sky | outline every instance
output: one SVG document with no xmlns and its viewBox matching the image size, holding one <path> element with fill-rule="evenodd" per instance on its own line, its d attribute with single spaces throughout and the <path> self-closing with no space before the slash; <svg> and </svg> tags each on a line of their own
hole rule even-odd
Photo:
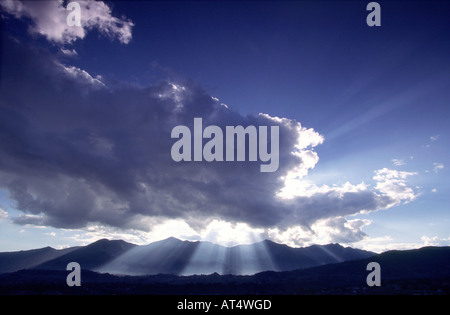
<svg viewBox="0 0 450 315">
<path fill-rule="evenodd" d="M 229 246 L 256 242 L 266 239 L 296 247 L 332 243 L 375 251 L 450 245 L 449 184 L 447 179 L 449 166 L 450 62 L 450 4 L 445 1 L 379 1 L 381 26 L 367 26 L 367 1 L 76 1 L 80 8 L 80 25 L 68 25 L 75 20 L 66 1 L 0 1 L 0 252 L 51 246 L 57 248 L 87 244 L 101 238 L 120 239 L 141 245 L 172 236 L 185 240 L 202 240 Z M 273 172 L 260 172 L 261 161 L 174 161 L 170 152 L 177 139 L 171 135 L 175 126 L 187 126 L 194 134 L 194 118 L 202 118 L 203 127 L 249 126 L 279 128 L 279 167 Z"/>
</svg>

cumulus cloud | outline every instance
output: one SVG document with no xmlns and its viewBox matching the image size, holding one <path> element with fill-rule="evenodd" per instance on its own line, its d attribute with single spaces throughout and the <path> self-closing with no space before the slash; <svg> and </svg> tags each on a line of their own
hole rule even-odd
<svg viewBox="0 0 450 315">
<path fill-rule="evenodd" d="M 50 41 L 60 44 L 70 44 L 79 39 L 83 39 L 88 31 L 95 29 L 99 31 L 102 35 L 112 39 L 116 39 L 124 44 L 128 44 L 132 38 L 132 29 L 134 25 L 132 21 L 125 18 L 118 18 L 113 16 L 110 7 L 102 1 L 86 0 L 76 1 L 80 6 L 80 18 L 81 26 L 69 26 L 67 22 L 67 16 L 72 11 L 66 10 L 63 1 L 51 0 L 39 1 L 4 0 L 0 2 L 0 7 L 7 12 L 17 18 L 27 18 L 32 20 L 33 24 L 29 27 L 29 31 L 44 36 Z M 66 50 L 68 53 L 73 51 Z"/>
<path fill-rule="evenodd" d="M 376 183 L 373 188 L 363 182 L 355 185 L 347 182 L 342 185 L 317 185 L 306 179 L 288 179 L 283 187 L 279 190 L 277 195 L 298 210 L 292 212 L 288 219 L 290 223 L 302 224 L 309 226 L 317 220 L 331 217 L 346 216 L 386 209 L 402 203 L 407 203 L 412 201 L 418 196 L 412 187 L 407 186 L 406 177 L 418 174 L 411 172 L 403 172 L 385 168 L 380 170 L 376 170 L 373 179 Z"/>
<path fill-rule="evenodd" d="M 388 207 L 392 206 L 401 202 L 407 203 L 413 201 L 417 196 L 416 192 L 412 188 L 407 185 L 406 179 L 408 176 L 417 175 L 417 172 L 412 172 L 398 171 L 385 168 L 376 171 L 373 179 L 377 182 L 376 189 L 380 192 L 382 197 L 386 197 L 387 204 L 384 206 Z"/>
<path fill-rule="evenodd" d="M 337 242 L 343 244 L 350 244 L 361 241 L 367 237 L 367 233 L 363 232 L 363 228 L 371 224 L 371 221 L 366 219 L 349 219 L 339 216 L 340 217 L 335 217 L 317 220 L 310 228 L 305 228 L 301 226 L 292 226 L 284 230 L 282 230 L 275 228 L 268 229 L 266 233 L 267 237 L 275 241 L 295 247 L 302 246 L 300 247 L 309 246 L 315 244 L 327 244 Z"/>
<path fill-rule="evenodd" d="M 217 220 L 237 224 L 243 223 L 252 228 L 291 234 L 301 242 L 303 235 L 332 235 L 334 239 L 349 242 L 358 240 L 365 236 L 361 229 L 369 222 L 358 220 L 346 220 L 346 216 L 383 209 L 415 199 L 415 192 L 406 183 L 406 177 L 415 174 L 385 169 L 377 171 L 374 177 L 375 188 L 364 183 L 336 186 L 318 185 L 308 182 L 306 175 L 320 160 L 314 149 L 325 140 L 318 132 L 292 119 L 275 117 L 267 114 L 243 116 L 227 107 L 200 87 L 191 83 L 164 82 L 144 87 L 117 84 L 112 88 L 102 77 L 94 76 L 79 68 L 63 65 L 47 52 L 10 41 L 2 57 L 0 96 L 0 187 L 5 188 L 24 214 L 13 219 L 16 224 L 33 224 L 69 228 L 82 228 L 94 224 L 132 230 L 149 230 L 160 220 L 182 220 L 211 239 L 218 238 L 206 228 Z M 184 125 L 193 130 L 193 117 L 202 117 L 204 126 L 215 125 L 225 130 L 225 126 L 280 126 L 279 169 L 272 173 L 260 173 L 260 162 L 174 162 L 171 157 L 171 131 L 175 126 Z M 242 231 L 241 224 L 227 230 Z"/>
</svg>

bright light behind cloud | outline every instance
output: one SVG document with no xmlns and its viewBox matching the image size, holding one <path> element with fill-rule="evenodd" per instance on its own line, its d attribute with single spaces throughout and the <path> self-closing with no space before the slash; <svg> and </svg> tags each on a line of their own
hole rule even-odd
<svg viewBox="0 0 450 315">
<path fill-rule="evenodd" d="M 200 234 L 201 240 L 209 241 L 213 243 L 220 244 L 226 246 L 232 246 L 240 244 L 251 244 L 263 240 L 264 229 L 258 228 L 251 228 L 248 224 L 242 223 L 236 223 L 234 224 L 220 220 L 213 220 Z"/>
<path fill-rule="evenodd" d="M 122 229 L 100 225 L 92 224 L 85 228 L 72 230 L 68 229 L 66 235 L 62 234 L 57 236 L 64 238 L 71 243 L 80 244 L 88 244 L 102 238 L 115 239 L 121 239 L 136 244 L 143 245 L 171 237 L 175 237 L 182 240 L 196 241 L 198 240 L 207 241 L 224 246 L 233 246 L 241 244 L 250 244 L 264 240 L 266 235 L 263 229 L 255 229 L 244 223 L 238 223 L 234 224 L 220 220 L 212 220 L 204 229 L 197 231 L 193 229 L 183 220 L 147 220 L 147 224 L 151 224 L 146 231 L 134 229 Z"/>
</svg>

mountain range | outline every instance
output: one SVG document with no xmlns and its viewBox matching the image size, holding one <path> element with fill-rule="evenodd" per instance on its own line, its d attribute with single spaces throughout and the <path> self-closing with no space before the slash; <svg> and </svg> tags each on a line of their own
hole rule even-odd
<svg viewBox="0 0 450 315">
<path fill-rule="evenodd" d="M 102 239 L 86 246 L 78 246 L 59 250 L 49 247 L 31 250 L 0 253 L 0 273 L 9 273 L 24 269 L 45 270 L 65 270 L 68 262 L 78 262 L 83 270 L 123 275 L 149 275 L 164 274 L 179 275 L 210 274 L 215 273 L 219 274 L 250 275 L 265 271 L 289 271 L 372 257 L 376 253 L 342 246 L 338 244 L 316 245 L 300 248 L 294 248 L 267 240 L 249 245 L 240 245 L 232 247 L 226 247 L 208 242 L 193 241 L 182 241 L 172 237 L 167 239 L 151 243 L 147 245 L 136 245 L 120 240 L 112 240 Z"/>
<path fill-rule="evenodd" d="M 179 300 L 180 296 L 192 298 L 192 295 L 218 295 L 219 299 L 231 295 L 293 295 L 293 305 L 298 305 L 299 294 L 327 294 L 351 295 L 362 294 L 415 295 L 419 294 L 446 295 L 450 294 L 450 247 L 425 247 L 418 249 L 386 252 L 366 258 L 289 271 L 266 271 L 251 275 L 221 275 L 217 273 L 206 275 L 179 276 L 172 274 L 145 275 L 139 276 L 116 275 L 85 270 L 81 271 L 81 287 L 69 287 L 66 283 L 66 278 L 69 272 L 65 270 L 23 269 L 18 271 L 0 274 L 0 294 L 16 295 L 31 294 L 77 294 L 90 295 L 94 294 L 149 295 L 176 295 L 175 302 Z M 378 262 L 381 267 L 381 286 L 367 286 L 366 279 L 369 273 L 366 269 L 369 262 Z M 113 248 L 120 247 L 121 242 L 113 242 Z M 109 244 L 111 242 L 101 241 L 100 245 Z M 5 257 L 3 252 L 1 261 L 5 263 Z M 154 301 L 161 302 L 161 298 L 157 297 Z"/>
</svg>

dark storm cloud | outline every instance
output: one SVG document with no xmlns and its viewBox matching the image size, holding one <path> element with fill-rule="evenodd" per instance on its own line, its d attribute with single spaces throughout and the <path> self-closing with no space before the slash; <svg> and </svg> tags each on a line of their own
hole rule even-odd
<svg viewBox="0 0 450 315">
<path fill-rule="evenodd" d="M 390 205 L 393 199 L 385 194 L 364 190 L 343 192 L 331 189 L 286 200 L 281 199 L 275 195 L 284 185 L 282 178 L 294 170 L 304 175 L 314 164 L 314 147 L 324 140 L 315 130 L 305 128 L 293 120 L 276 118 L 265 115 L 245 117 L 229 109 L 193 83 L 176 84 L 164 82 L 143 88 L 121 84 L 111 84 L 100 76 L 94 77 L 81 69 L 63 64 L 47 51 L 29 47 L 16 41 L 5 38 L 2 60 L 0 95 L 0 186 L 8 190 L 11 198 L 17 202 L 17 208 L 27 214 L 16 218 L 15 222 L 75 228 L 94 222 L 120 227 L 147 228 L 145 218 L 182 218 L 191 224 L 200 226 L 215 218 L 263 227 L 301 225 L 308 226 L 318 219 L 354 214 L 364 210 L 374 210 Z M 185 124 L 193 130 L 193 117 L 203 117 L 203 127 L 214 124 L 224 129 L 226 125 L 280 126 L 280 166 L 274 173 L 260 173 L 260 162 L 173 162 L 170 152 L 175 139 L 171 139 L 172 127 Z"/>
</svg>

